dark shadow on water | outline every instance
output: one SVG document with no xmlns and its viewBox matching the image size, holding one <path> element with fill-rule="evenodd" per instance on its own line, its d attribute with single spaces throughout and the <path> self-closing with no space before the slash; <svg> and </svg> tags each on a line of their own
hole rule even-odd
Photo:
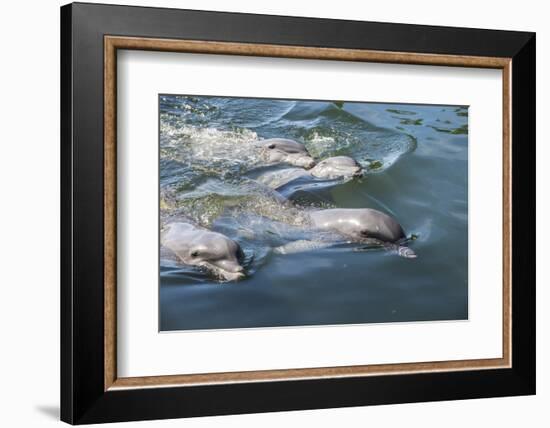
<svg viewBox="0 0 550 428">
<path fill-rule="evenodd" d="M 59 406 L 55 405 L 39 405 L 35 407 L 39 412 L 50 418 L 57 420 L 61 419 L 60 418 L 60 411 Z"/>
</svg>

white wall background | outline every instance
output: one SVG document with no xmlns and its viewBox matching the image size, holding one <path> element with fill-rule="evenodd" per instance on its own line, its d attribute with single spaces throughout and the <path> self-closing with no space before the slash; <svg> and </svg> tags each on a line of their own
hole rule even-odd
<svg viewBox="0 0 550 428">
<path fill-rule="evenodd" d="M 40 427 L 58 425 L 59 387 L 59 75 L 59 7 L 63 2 L 56 0 L 5 2 L 1 5 L 0 26 L 2 45 L 0 75 L 0 201 L 0 333 L 0 403 L 2 425 L 9 427 Z M 548 365 L 550 350 L 550 317 L 544 307 L 549 297 L 550 266 L 547 262 L 550 233 L 540 225 L 550 214 L 547 185 L 550 181 L 550 170 L 544 162 L 550 155 L 548 130 L 542 128 L 548 117 L 549 75 L 550 29 L 547 23 L 548 13 L 543 2 L 534 0 L 487 2 L 472 0 L 448 3 L 437 0 L 393 0 L 389 2 L 360 2 L 356 0 L 301 2 L 286 0 L 266 2 L 239 0 L 165 0 L 119 1 L 127 4 L 348 19 L 537 31 L 537 83 L 538 199 L 537 210 L 538 230 L 537 283 L 538 396 L 324 410 L 148 422 L 138 423 L 142 426 L 217 427 L 341 426 L 352 427 L 376 426 L 439 427 L 498 426 L 502 428 L 522 426 L 545 426 L 550 418 L 546 408 L 550 401 L 550 369 Z M 133 422 L 124 426 L 139 426 Z"/>
</svg>

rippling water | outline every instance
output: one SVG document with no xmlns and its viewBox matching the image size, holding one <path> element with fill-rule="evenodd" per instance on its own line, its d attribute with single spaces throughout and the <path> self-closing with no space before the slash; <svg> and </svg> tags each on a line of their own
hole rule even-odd
<svg viewBox="0 0 550 428">
<path fill-rule="evenodd" d="M 181 215 L 202 226 L 221 232 L 239 242 L 245 253 L 248 278 L 238 282 L 221 283 L 206 272 L 180 263 L 161 250 L 160 330 L 205 329 L 466 319 L 468 315 L 468 203 L 467 184 L 468 162 L 468 111 L 465 107 L 447 106 L 228 98 L 161 95 L 160 100 L 160 154 L 161 224 Z M 312 234 L 304 225 L 308 208 L 374 208 L 393 215 L 403 226 L 407 234 L 419 236 L 411 245 L 419 257 L 413 260 L 397 257 L 381 250 L 362 252 L 338 246 L 290 255 L 275 254 L 271 248 L 299 239 L 312 239 Z M 274 137 L 289 138 L 303 142 L 315 160 L 345 154 L 356 159 L 365 169 L 364 177 L 344 183 L 290 183 L 280 191 L 290 200 L 285 203 L 278 194 L 254 180 L 260 173 L 282 167 L 263 165 L 251 145 L 254 141 Z"/>
</svg>

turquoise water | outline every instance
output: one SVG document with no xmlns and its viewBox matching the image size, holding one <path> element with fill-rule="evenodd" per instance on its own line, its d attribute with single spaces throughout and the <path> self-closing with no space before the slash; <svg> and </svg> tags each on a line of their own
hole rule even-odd
<svg viewBox="0 0 550 428">
<path fill-rule="evenodd" d="M 239 242 L 244 251 L 247 278 L 238 282 L 220 282 L 204 271 L 180 263 L 166 251 L 160 250 L 160 330 L 239 328 L 468 319 L 468 109 L 460 106 L 423 105 L 253 99 L 160 95 L 160 187 L 171 203 L 161 207 L 161 223 L 182 216 L 201 226 L 221 232 Z M 303 216 L 309 209 L 334 208 L 374 208 L 392 215 L 401 223 L 407 234 L 418 236 L 410 245 L 418 259 L 405 259 L 381 250 L 359 252 L 342 245 L 289 255 L 274 254 L 272 248 L 299 239 L 311 238 L 311 232 L 304 225 Z M 291 138 L 303 142 L 316 160 L 337 155 L 350 155 L 364 166 L 364 177 L 344 183 L 290 183 L 281 190 L 292 204 L 286 204 L 254 180 L 260 173 L 282 167 L 262 164 L 250 142 L 271 137 Z"/>
</svg>

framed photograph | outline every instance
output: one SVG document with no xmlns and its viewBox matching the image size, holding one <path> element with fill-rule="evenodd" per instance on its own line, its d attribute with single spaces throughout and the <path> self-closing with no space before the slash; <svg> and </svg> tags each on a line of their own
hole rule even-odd
<svg viewBox="0 0 550 428">
<path fill-rule="evenodd" d="M 61 225 L 61 420 L 75 424 L 535 394 L 535 37 L 533 33 L 75 3 L 61 8 Z"/>
</svg>

